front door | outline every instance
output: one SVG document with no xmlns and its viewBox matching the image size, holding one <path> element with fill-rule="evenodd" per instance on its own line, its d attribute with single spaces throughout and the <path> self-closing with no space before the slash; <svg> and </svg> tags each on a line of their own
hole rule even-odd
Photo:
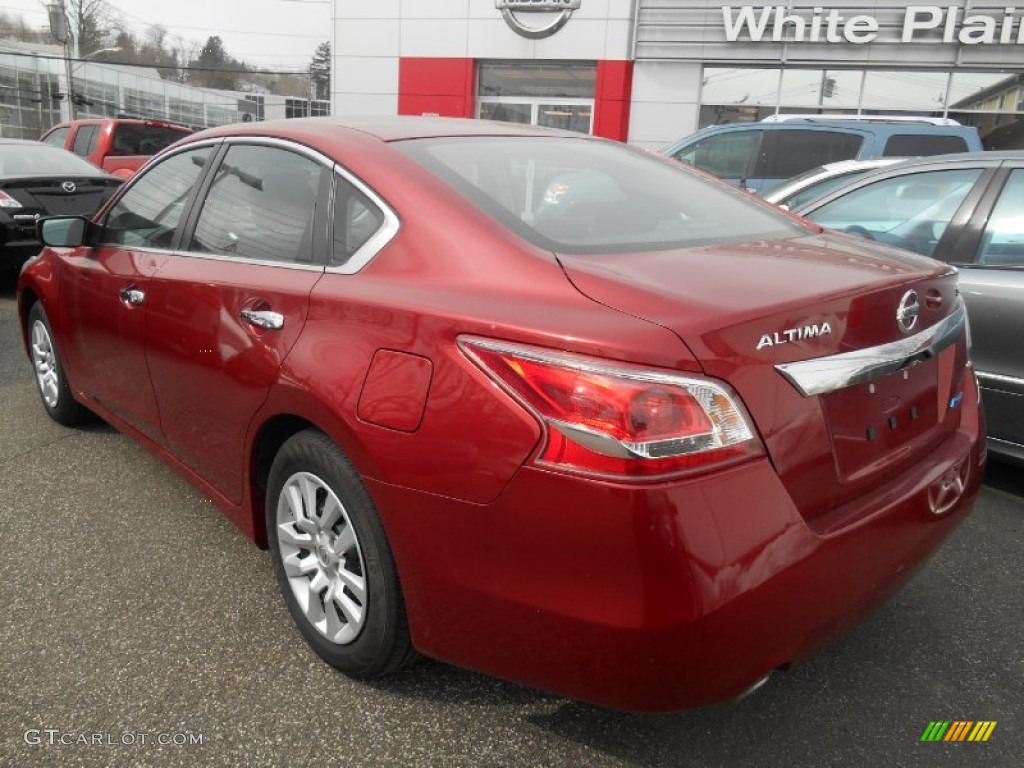
<svg viewBox="0 0 1024 768">
<path fill-rule="evenodd" d="M 82 249 L 66 260 L 61 275 L 61 302 L 76 320 L 70 328 L 67 351 L 70 369 L 76 372 L 75 382 L 88 396 L 154 440 L 161 441 L 157 408 L 144 353 L 146 313 L 151 279 L 167 261 L 181 220 L 213 149 L 205 147 L 174 155 L 139 178 L 113 206 L 99 230 L 95 247 Z"/>
</svg>

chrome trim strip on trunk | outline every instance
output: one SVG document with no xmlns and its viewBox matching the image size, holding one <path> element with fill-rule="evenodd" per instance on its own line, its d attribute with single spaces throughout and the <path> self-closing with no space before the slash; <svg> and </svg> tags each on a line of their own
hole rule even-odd
<svg viewBox="0 0 1024 768">
<path fill-rule="evenodd" d="M 1024 379 L 998 374 L 983 371 L 975 369 L 975 372 L 979 379 L 991 381 L 991 382 L 1015 385 L 1024 389 Z"/>
<path fill-rule="evenodd" d="M 966 311 L 961 299 L 952 313 L 938 323 L 912 336 L 882 345 L 803 361 L 776 365 L 776 369 L 806 397 L 825 394 L 850 386 L 875 380 L 934 356 L 954 342 L 965 331 Z"/>
</svg>

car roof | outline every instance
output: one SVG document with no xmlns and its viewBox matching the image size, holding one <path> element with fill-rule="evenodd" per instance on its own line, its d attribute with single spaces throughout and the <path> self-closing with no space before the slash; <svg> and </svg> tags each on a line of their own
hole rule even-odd
<svg viewBox="0 0 1024 768">
<path fill-rule="evenodd" d="M 921 165 L 956 162 L 993 162 L 1007 160 L 1024 160 L 1024 150 L 1000 150 L 998 151 L 984 151 L 968 152 L 934 155 L 906 159 L 894 166 L 891 166 L 885 170 L 892 170 Z"/>
<path fill-rule="evenodd" d="M 9 145 L 32 146 L 52 146 L 36 140 L 31 140 L 7 138 L 0 138 L 0 145 Z"/>
<path fill-rule="evenodd" d="M 284 119 L 233 124 L 204 130 L 194 135 L 190 139 L 224 136 L 269 135 L 282 137 L 297 136 L 336 139 L 340 132 L 356 132 L 369 135 L 385 142 L 422 138 L 466 137 L 475 136 L 550 136 L 583 139 L 594 139 L 594 137 L 574 132 L 542 127 L 465 118 L 402 116 L 355 116 L 337 117 L 324 117 Z"/>
</svg>

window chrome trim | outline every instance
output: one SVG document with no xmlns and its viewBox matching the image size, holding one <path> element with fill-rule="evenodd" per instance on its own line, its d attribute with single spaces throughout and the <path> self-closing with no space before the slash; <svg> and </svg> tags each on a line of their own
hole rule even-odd
<svg viewBox="0 0 1024 768">
<path fill-rule="evenodd" d="M 340 176 L 373 202 L 384 215 L 384 222 L 372 236 L 344 263 L 332 266 L 329 262 L 326 271 L 330 273 L 345 274 L 355 274 L 370 262 L 399 232 L 401 225 L 398 215 L 375 191 L 339 164 L 335 163 L 334 172 Z M 334 211 L 334 195 L 332 195 L 331 204 L 332 218 Z M 332 260 L 334 243 L 332 238 L 330 245 Z M 332 226 L 337 227 L 338 223 L 335 219 Z"/>
<path fill-rule="evenodd" d="M 160 251 L 160 253 L 186 258 L 202 259 L 255 266 L 263 266 L 319 272 L 323 272 L 325 268 L 323 264 L 290 262 L 282 260 L 261 259 L 232 255 L 215 254 L 198 251 L 179 249 L 172 251 Z"/>
<path fill-rule="evenodd" d="M 963 300 L 959 300 L 953 312 L 938 323 L 912 336 L 882 345 L 803 361 L 776 365 L 776 369 L 806 397 L 825 394 L 850 386 L 873 381 L 932 357 L 953 343 L 965 331 L 966 311 Z"/>
</svg>

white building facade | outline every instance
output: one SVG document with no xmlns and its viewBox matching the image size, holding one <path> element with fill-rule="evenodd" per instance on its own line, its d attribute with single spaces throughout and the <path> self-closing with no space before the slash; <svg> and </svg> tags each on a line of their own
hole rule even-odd
<svg viewBox="0 0 1024 768">
<path fill-rule="evenodd" d="M 427 114 L 490 118 L 563 127 L 658 148 L 707 124 L 756 120 L 777 113 L 932 115 L 975 125 L 998 146 L 1024 146 L 1019 128 L 1024 108 L 1024 8 L 975 0 L 922 5 L 894 0 L 827 1 L 797 0 L 773 4 L 731 5 L 696 0 L 333 0 L 332 110 L 334 114 Z"/>
</svg>

